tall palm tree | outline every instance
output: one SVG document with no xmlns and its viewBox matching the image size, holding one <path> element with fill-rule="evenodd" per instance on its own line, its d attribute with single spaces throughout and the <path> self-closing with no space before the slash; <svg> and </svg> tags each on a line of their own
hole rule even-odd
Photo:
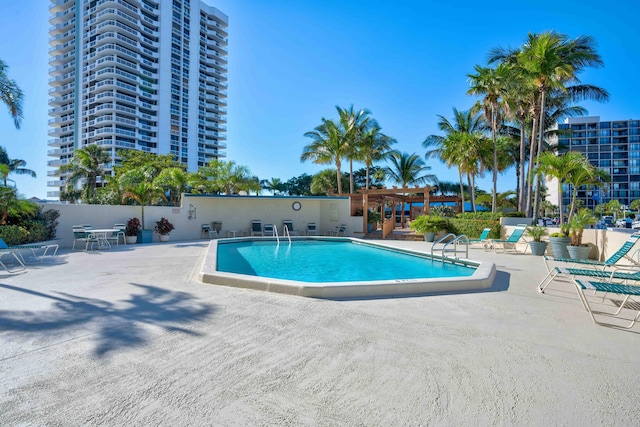
<svg viewBox="0 0 640 427">
<path fill-rule="evenodd" d="M 371 112 L 366 109 L 362 109 L 356 112 L 352 104 L 350 107 L 346 109 L 336 106 L 339 116 L 339 123 L 342 128 L 347 148 L 346 157 L 349 162 L 349 187 L 350 193 L 354 193 L 353 160 L 363 160 L 360 152 L 360 148 L 362 136 L 366 133 L 368 129 L 374 126 L 378 126 L 376 122 L 370 118 Z"/>
<path fill-rule="evenodd" d="M 16 128 L 19 130 L 23 116 L 23 108 L 24 94 L 15 81 L 8 77 L 8 66 L 4 61 L 0 60 L 0 100 L 8 107 L 9 113 L 13 120 Z"/>
<path fill-rule="evenodd" d="M 498 157 L 497 136 L 501 126 L 504 109 L 507 107 L 504 98 L 508 91 L 508 86 L 510 83 L 510 68 L 504 64 L 500 63 L 494 68 L 484 67 L 476 65 L 475 70 L 475 74 L 469 74 L 470 82 L 470 87 L 467 93 L 471 95 L 481 96 L 483 98 L 476 104 L 476 108 L 482 111 L 485 119 L 490 125 L 493 144 L 493 164 L 492 168 L 493 178 L 492 209 L 493 213 L 497 211 L 497 188 L 498 164 Z"/>
<path fill-rule="evenodd" d="M 108 152 L 102 147 L 98 145 L 92 144 L 79 149 L 75 150 L 74 155 L 69 163 L 61 167 L 61 171 L 71 173 L 67 180 L 67 187 L 74 187 L 80 180 L 84 181 L 82 191 L 83 197 L 87 202 L 95 197 L 98 177 L 104 177 L 106 173 L 104 166 L 112 161 Z"/>
<path fill-rule="evenodd" d="M 587 67 L 599 67 L 603 65 L 603 61 L 595 49 L 595 41 L 590 36 L 580 36 L 574 39 L 569 39 L 566 35 L 551 31 L 537 34 L 529 33 L 526 41 L 518 56 L 518 62 L 523 70 L 535 83 L 539 92 L 539 114 L 537 153 L 541 152 L 542 145 L 547 96 L 550 90 L 557 89 L 565 91 L 567 86 L 573 83 L 580 83 L 578 73 Z M 536 215 L 540 189 L 540 180 L 537 180 L 536 186 L 533 211 Z"/>
<path fill-rule="evenodd" d="M 312 131 L 307 132 L 303 135 L 310 138 L 314 141 L 303 148 L 303 152 L 301 156 L 301 161 L 311 160 L 317 164 L 335 164 L 336 168 L 336 176 L 338 184 L 338 194 L 342 194 L 341 175 L 341 163 L 349 151 L 349 146 L 345 137 L 344 131 L 338 123 L 328 119 L 322 118 L 322 124 L 318 126 Z"/>
<path fill-rule="evenodd" d="M 359 156 L 365 164 L 366 174 L 365 188 L 369 190 L 370 184 L 370 171 L 374 162 L 385 160 L 391 153 L 391 146 L 397 142 L 396 140 L 382 133 L 380 127 L 376 124 L 364 132 L 361 136 L 359 147 Z"/>
<path fill-rule="evenodd" d="M 486 123 L 481 117 L 470 110 L 462 112 L 453 107 L 453 122 L 439 114 L 438 127 L 446 136 L 434 135 L 428 136 L 422 144 L 424 148 L 437 147 L 426 152 L 426 158 L 437 157 L 450 167 L 457 165 L 459 177 L 460 193 L 464 207 L 463 175 L 466 175 L 470 192 L 470 199 L 472 207 L 475 211 L 475 196 L 474 192 L 475 178 L 480 170 L 477 160 L 481 157 L 479 151 L 484 134 Z"/>
</svg>

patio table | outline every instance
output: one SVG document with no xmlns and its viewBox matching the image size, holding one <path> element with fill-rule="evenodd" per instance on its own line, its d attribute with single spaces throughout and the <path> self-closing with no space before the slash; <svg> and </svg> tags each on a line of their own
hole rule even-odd
<svg viewBox="0 0 640 427">
<path fill-rule="evenodd" d="M 112 246 L 108 240 L 108 235 L 114 233 L 121 231 L 120 229 L 115 229 L 91 229 L 87 230 L 87 232 L 91 238 L 95 239 L 95 241 L 98 245 L 98 249 L 108 249 Z M 93 249 L 93 242 L 92 247 Z"/>
</svg>

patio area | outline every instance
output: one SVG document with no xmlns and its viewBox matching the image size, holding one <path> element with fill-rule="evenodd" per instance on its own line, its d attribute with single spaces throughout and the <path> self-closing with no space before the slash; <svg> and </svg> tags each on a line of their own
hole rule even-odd
<svg viewBox="0 0 640 427">
<path fill-rule="evenodd" d="M 640 417 L 640 392 L 635 375 L 640 369 L 640 325 L 628 330 L 593 325 L 573 287 L 554 282 L 543 296 L 535 287 L 545 274 L 542 258 L 519 254 L 496 254 L 478 249 L 470 250 L 470 259 L 495 262 L 498 271 L 494 286 L 487 291 L 414 297 L 338 301 L 313 299 L 205 284 L 196 281 L 208 240 L 112 247 L 109 251 L 76 252 L 62 251 L 57 257 L 29 264 L 27 272 L 10 275 L 0 271 L 0 425 L 369 425 L 392 426 L 423 425 L 548 425 L 635 425 Z M 428 251 L 428 243 L 416 241 L 384 241 L 390 245 Z"/>
</svg>

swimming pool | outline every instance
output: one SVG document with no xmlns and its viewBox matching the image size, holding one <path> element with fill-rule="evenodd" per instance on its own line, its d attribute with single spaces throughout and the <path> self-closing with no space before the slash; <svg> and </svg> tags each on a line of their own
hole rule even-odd
<svg viewBox="0 0 640 427">
<path fill-rule="evenodd" d="M 377 243 L 350 238 L 307 237 L 294 239 L 290 245 L 288 241 L 278 243 L 272 238 L 245 238 L 212 240 L 200 274 L 200 280 L 209 283 L 321 298 L 342 298 L 404 295 L 484 289 L 492 285 L 496 267 L 490 263 L 481 263 L 456 258 L 432 259 L 426 253 L 399 249 Z"/>
</svg>

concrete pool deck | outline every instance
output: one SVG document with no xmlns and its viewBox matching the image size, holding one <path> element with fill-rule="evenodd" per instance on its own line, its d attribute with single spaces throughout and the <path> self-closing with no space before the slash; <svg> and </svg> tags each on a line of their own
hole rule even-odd
<svg viewBox="0 0 640 427">
<path fill-rule="evenodd" d="M 552 284 L 543 296 L 535 288 L 545 274 L 542 259 L 528 255 L 493 254 L 474 248 L 469 258 L 496 263 L 497 273 L 493 287 L 486 291 L 414 297 L 338 301 L 314 299 L 204 284 L 196 280 L 208 241 L 126 246 L 96 253 L 67 252 L 39 263 L 30 263 L 28 272 L 10 275 L 0 270 L 0 425 L 369 425 L 392 426 L 423 425 L 636 425 L 640 416 L 640 390 L 635 376 L 640 369 L 640 325 L 628 331 L 594 325 L 582 306 L 574 289 L 565 284 Z M 427 250 L 424 242 L 386 242 L 407 248 Z"/>
</svg>

